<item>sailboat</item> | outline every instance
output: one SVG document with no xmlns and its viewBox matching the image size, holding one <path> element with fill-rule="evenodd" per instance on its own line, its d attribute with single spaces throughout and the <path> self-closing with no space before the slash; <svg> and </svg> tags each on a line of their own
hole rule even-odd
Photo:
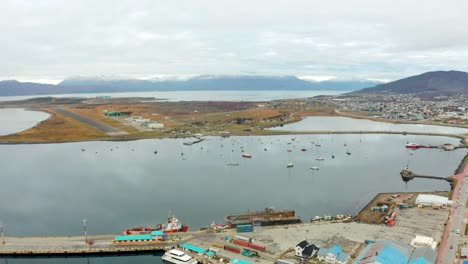
<svg viewBox="0 0 468 264">
<path fill-rule="evenodd" d="M 232 157 L 232 150 L 231 153 L 230 158 L 231 156 L 230 161 L 230 162 L 225 165 L 232 166 L 238 166 L 239 164 L 239 162 L 233 162 Z"/>
</svg>

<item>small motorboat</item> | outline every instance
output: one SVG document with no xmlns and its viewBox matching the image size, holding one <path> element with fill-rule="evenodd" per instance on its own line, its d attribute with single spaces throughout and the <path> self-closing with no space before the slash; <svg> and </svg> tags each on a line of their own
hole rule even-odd
<svg viewBox="0 0 468 264">
<path fill-rule="evenodd" d="M 295 165 L 291 162 L 287 164 L 287 168 L 290 168 L 294 166 Z"/>
<path fill-rule="evenodd" d="M 250 154 L 245 153 L 241 155 L 243 156 L 241 157 L 246 158 L 252 158 L 252 155 Z"/>
<path fill-rule="evenodd" d="M 315 166 L 309 168 L 312 170 L 319 170 L 319 167 Z"/>
<path fill-rule="evenodd" d="M 319 157 L 317 158 L 316 159 L 316 160 L 321 161 L 325 160 L 324 159 L 323 157 Z"/>
</svg>

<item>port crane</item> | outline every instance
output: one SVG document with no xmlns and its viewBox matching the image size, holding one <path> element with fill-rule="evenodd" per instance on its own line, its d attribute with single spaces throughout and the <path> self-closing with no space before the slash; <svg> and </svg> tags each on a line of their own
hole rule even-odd
<svg viewBox="0 0 468 264">
<path fill-rule="evenodd" d="M 416 174 L 411 171 L 408 167 L 405 167 L 400 173 L 402 180 L 406 183 L 407 183 L 415 178 L 424 178 L 429 179 L 444 180 L 450 183 L 451 189 L 452 190 L 454 189 L 454 185 L 455 185 L 454 179 L 452 176 L 446 177 L 431 176 L 425 175 Z"/>
</svg>

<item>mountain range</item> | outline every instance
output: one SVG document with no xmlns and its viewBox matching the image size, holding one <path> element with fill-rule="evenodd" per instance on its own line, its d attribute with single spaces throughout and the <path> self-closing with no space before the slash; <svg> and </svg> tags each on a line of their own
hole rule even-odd
<svg viewBox="0 0 468 264">
<path fill-rule="evenodd" d="M 433 71 L 409 77 L 395 81 L 377 85 L 373 87 L 367 88 L 352 92 L 349 94 L 415 94 L 422 97 L 429 97 L 441 95 L 468 94 L 468 73 L 460 71 Z"/>
<path fill-rule="evenodd" d="M 39 95 L 80 93 L 101 93 L 124 92 L 159 91 L 173 91 L 228 90 L 347 90 L 347 91 L 360 89 L 378 84 L 379 82 L 363 80 L 348 80 L 350 81 L 333 80 L 318 82 L 308 81 L 300 79 L 294 76 L 225 76 L 203 75 L 184 80 L 150 80 L 128 79 L 88 78 L 78 77 L 66 79 L 56 85 L 14 81 L 16 80 L 0 81 L 0 96 Z"/>
</svg>

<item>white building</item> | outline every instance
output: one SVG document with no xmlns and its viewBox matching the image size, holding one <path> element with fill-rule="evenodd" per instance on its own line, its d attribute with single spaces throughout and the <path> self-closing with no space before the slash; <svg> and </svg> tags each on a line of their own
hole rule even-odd
<svg viewBox="0 0 468 264">
<path fill-rule="evenodd" d="M 416 199 L 415 203 L 418 205 L 425 206 L 438 206 L 443 207 L 452 206 L 452 201 L 445 197 L 434 195 L 423 194 L 419 194 Z"/>
<path fill-rule="evenodd" d="M 417 235 L 411 242 L 410 244 L 411 246 L 416 248 L 423 247 L 436 247 L 437 244 L 438 243 L 433 240 L 435 239 L 431 237 L 421 236 Z"/>
</svg>

